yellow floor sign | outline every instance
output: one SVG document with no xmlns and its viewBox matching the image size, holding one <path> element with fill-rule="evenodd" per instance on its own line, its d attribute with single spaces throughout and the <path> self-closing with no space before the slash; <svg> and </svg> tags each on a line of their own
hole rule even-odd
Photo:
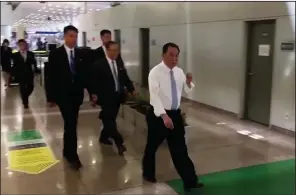
<svg viewBox="0 0 296 195">
<path fill-rule="evenodd" d="M 51 150 L 44 141 L 39 131 L 33 130 L 25 130 L 25 131 L 9 133 L 8 136 L 9 145 L 8 152 L 8 157 L 9 169 L 15 171 L 24 172 L 30 174 L 37 174 L 42 172 L 46 170 L 59 162 L 55 157 Z"/>
</svg>

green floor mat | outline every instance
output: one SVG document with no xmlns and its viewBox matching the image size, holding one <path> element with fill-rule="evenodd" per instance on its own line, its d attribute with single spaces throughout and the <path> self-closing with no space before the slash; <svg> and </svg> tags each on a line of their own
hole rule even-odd
<svg viewBox="0 0 296 195">
<path fill-rule="evenodd" d="M 213 173 L 205 175 L 200 176 L 200 180 L 206 185 L 203 189 L 198 189 L 194 190 L 189 193 L 184 193 L 182 181 L 179 179 L 172 180 L 166 183 L 170 186 L 180 195 L 188 194 L 201 195 L 295 195 L 295 159 L 291 159 L 293 160 L 288 160 L 253 166 L 247 167 L 231 170 Z"/>
</svg>

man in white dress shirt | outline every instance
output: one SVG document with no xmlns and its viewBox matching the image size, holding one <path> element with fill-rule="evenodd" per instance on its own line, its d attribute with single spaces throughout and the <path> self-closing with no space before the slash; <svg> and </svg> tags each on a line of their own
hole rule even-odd
<svg viewBox="0 0 296 195">
<path fill-rule="evenodd" d="M 198 182 L 198 178 L 195 171 L 194 165 L 188 155 L 185 139 L 185 135 L 184 122 L 182 118 L 180 107 L 181 97 L 183 91 L 188 92 L 194 87 L 191 73 L 186 76 L 181 68 L 177 67 L 178 59 L 180 51 L 178 46 L 173 43 L 168 43 L 163 46 L 163 61 L 157 65 L 150 71 L 148 79 L 149 81 L 150 103 L 152 107 L 148 112 L 146 119 L 148 126 L 148 135 L 147 142 L 143 159 L 143 178 L 147 181 L 152 182 L 156 182 L 155 173 L 155 156 L 157 149 L 166 138 L 172 159 L 176 169 L 183 181 L 184 189 L 188 191 L 193 188 L 199 188 L 203 187 L 203 184 Z"/>
</svg>

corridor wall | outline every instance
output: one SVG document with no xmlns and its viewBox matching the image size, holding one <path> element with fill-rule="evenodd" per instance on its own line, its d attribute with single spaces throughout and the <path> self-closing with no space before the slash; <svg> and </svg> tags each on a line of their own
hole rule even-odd
<svg viewBox="0 0 296 195">
<path fill-rule="evenodd" d="M 161 60 L 161 47 L 167 42 L 175 42 L 180 46 L 181 52 L 179 65 L 185 70 L 193 73 L 196 86 L 190 98 L 196 101 L 241 115 L 244 108 L 245 75 L 246 65 L 246 21 L 266 19 L 276 19 L 276 30 L 274 58 L 271 115 L 271 124 L 294 131 L 295 130 L 295 52 L 281 52 L 280 47 L 281 42 L 295 40 L 295 31 L 291 26 L 292 17 L 295 22 L 295 12 L 289 12 L 286 2 L 178 2 L 143 2 L 127 4 L 95 13 L 80 15 L 76 22 L 80 30 L 92 35 L 96 32 L 96 45 L 100 46 L 99 31 L 104 28 L 112 30 L 121 29 L 122 55 L 125 61 L 129 73 L 135 82 L 141 82 L 141 69 L 139 48 L 140 44 L 139 28 L 150 28 L 150 40 L 156 44 L 150 44 L 150 69 Z"/>
</svg>

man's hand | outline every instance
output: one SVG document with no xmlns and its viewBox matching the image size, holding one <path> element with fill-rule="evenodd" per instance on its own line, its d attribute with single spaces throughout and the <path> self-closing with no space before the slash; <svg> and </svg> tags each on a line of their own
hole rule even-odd
<svg viewBox="0 0 296 195">
<path fill-rule="evenodd" d="M 49 108 L 52 108 L 56 106 L 57 105 L 53 102 L 48 102 L 47 104 Z"/>
<path fill-rule="evenodd" d="M 187 87 L 191 87 L 192 79 L 192 73 L 187 73 L 186 76 L 186 84 L 189 86 Z"/>
<path fill-rule="evenodd" d="M 167 114 L 164 114 L 160 116 L 162 117 L 165 127 L 169 129 L 174 129 L 174 125 L 171 119 Z"/>
<path fill-rule="evenodd" d="M 94 95 L 91 95 L 92 100 L 91 103 L 92 107 L 95 107 L 97 102 L 97 95 L 93 94 Z"/>
</svg>

